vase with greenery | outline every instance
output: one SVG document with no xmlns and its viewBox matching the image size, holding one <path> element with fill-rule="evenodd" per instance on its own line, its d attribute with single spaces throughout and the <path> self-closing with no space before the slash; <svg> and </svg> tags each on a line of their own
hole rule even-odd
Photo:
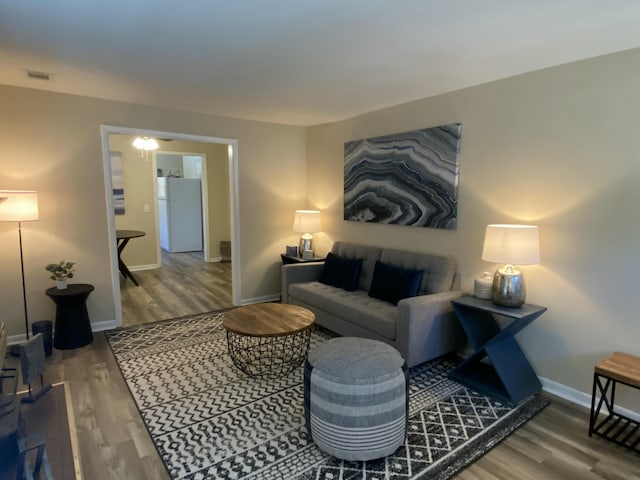
<svg viewBox="0 0 640 480">
<path fill-rule="evenodd" d="M 46 265 L 45 269 L 51 273 L 50 278 L 56 281 L 57 289 L 66 289 L 67 287 L 66 280 L 73 278 L 74 274 L 73 276 L 75 262 L 60 261 L 59 263 L 54 263 Z"/>
</svg>

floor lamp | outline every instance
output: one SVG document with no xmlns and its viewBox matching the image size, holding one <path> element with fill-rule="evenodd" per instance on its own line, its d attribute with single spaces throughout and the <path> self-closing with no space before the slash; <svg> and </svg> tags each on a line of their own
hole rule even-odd
<svg viewBox="0 0 640 480">
<path fill-rule="evenodd" d="M 29 328 L 25 282 L 22 240 L 21 227 L 21 223 L 25 221 L 35 221 L 39 219 L 38 210 L 37 192 L 33 191 L 0 190 L 0 221 L 12 221 L 18 223 L 22 285 L 24 312 L 25 330 L 27 341 L 29 338 Z"/>
</svg>

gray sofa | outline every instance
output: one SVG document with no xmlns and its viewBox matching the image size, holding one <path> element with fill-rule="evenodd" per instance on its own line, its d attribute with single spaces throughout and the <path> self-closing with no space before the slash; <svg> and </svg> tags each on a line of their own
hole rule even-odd
<svg viewBox="0 0 640 480">
<path fill-rule="evenodd" d="M 282 302 L 302 306 L 314 312 L 316 316 L 316 323 L 343 336 L 353 336 L 381 340 L 395 347 L 403 356 L 410 367 L 453 351 L 464 345 L 465 337 L 449 301 L 463 294 L 458 288 L 458 277 L 454 260 L 450 257 L 416 253 L 335 241 L 331 251 L 336 256 L 363 259 L 356 291 L 348 291 L 318 281 L 324 265 L 319 262 L 282 265 Z M 376 260 L 406 269 L 421 270 L 425 271 L 417 296 L 400 300 L 397 305 L 368 296 Z"/>
</svg>

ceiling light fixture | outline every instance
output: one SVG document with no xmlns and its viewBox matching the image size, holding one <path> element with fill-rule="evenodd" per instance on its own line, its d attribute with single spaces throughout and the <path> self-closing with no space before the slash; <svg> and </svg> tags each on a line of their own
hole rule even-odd
<svg viewBox="0 0 640 480">
<path fill-rule="evenodd" d="M 145 158 L 145 161 L 148 162 L 148 152 L 158 149 L 159 145 L 156 139 L 149 137 L 145 136 L 143 137 L 136 137 L 132 143 L 133 147 L 140 150 L 141 154 L 141 158 Z"/>
<path fill-rule="evenodd" d="M 132 144 L 135 148 L 146 151 L 159 149 L 159 145 L 157 141 L 153 138 L 144 136 L 146 137 L 136 137 Z"/>
</svg>

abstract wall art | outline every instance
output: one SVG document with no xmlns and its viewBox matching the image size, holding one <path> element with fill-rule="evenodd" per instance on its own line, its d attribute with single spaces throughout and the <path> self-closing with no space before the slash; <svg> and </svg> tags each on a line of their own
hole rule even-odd
<svg viewBox="0 0 640 480">
<path fill-rule="evenodd" d="M 124 215 L 125 213 L 124 193 L 123 182 L 123 169 L 122 152 L 112 151 L 110 153 L 112 180 L 113 197 L 114 215 Z"/>
<path fill-rule="evenodd" d="M 457 225 L 457 204 L 461 124 L 455 123 L 442 126 L 348 142 L 344 143 L 344 220 L 447 229 L 455 229 Z"/>
</svg>

